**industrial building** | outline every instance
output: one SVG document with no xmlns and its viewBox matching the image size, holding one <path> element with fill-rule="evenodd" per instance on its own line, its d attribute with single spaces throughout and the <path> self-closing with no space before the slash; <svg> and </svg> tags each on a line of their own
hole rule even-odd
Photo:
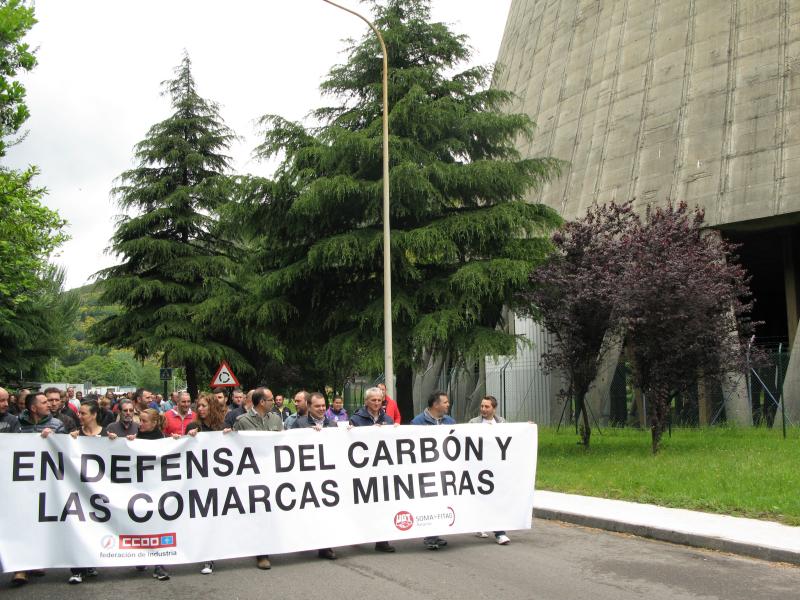
<svg viewBox="0 0 800 600">
<path fill-rule="evenodd" d="M 570 163 L 560 178 L 529 194 L 528 201 L 549 204 L 566 219 L 580 218 L 592 204 L 633 200 L 635 208 L 643 213 L 647 205 L 679 200 L 704 208 L 708 225 L 740 245 L 741 260 L 752 276 L 756 320 L 764 322 L 757 342 L 785 350 L 793 348 L 781 391 L 791 420 L 800 424 L 800 349 L 798 343 L 800 252 L 800 3 L 783 0 L 513 0 L 499 54 L 493 86 L 513 92 L 516 98 L 505 110 L 529 115 L 538 125 L 533 139 L 520 142 L 519 149 L 527 157 L 554 156 Z M 557 384 L 539 372 L 534 355 L 541 347 L 509 360 L 486 361 L 486 388 L 519 402 L 535 387 L 551 400 L 533 413 L 521 406 L 508 408 L 509 416 L 554 422 L 558 419 Z M 517 328 L 541 337 L 535 326 L 517 319 Z M 516 376 L 522 382 L 512 395 L 504 391 Z"/>
</svg>

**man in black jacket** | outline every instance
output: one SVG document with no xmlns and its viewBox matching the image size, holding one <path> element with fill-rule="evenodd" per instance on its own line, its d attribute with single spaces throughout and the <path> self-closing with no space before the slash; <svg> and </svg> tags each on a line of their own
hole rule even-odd
<svg viewBox="0 0 800 600">
<path fill-rule="evenodd" d="M 66 433 L 63 423 L 57 418 L 51 415 L 47 398 L 43 392 L 35 392 L 26 396 L 26 408 L 19 416 L 19 425 L 18 432 L 25 433 L 42 433 L 44 437 L 52 433 Z"/>
<path fill-rule="evenodd" d="M 318 392 L 311 394 L 308 406 L 308 410 L 307 414 L 303 416 L 299 416 L 290 424 L 289 428 L 293 429 L 306 428 L 313 428 L 317 430 L 327 427 L 337 426 L 325 417 L 326 403 L 324 395 Z M 318 550 L 318 557 L 331 560 L 335 560 L 337 556 L 332 548 L 324 548 Z"/>
<path fill-rule="evenodd" d="M 18 427 L 18 420 L 16 416 L 9 413 L 9 401 L 10 395 L 5 389 L 0 387 L 0 433 L 13 433 L 17 431 Z"/>
<path fill-rule="evenodd" d="M 310 399 L 308 403 L 308 412 L 301 416 L 298 410 L 296 419 L 287 423 L 287 428 L 293 429 L 313 427 L 319 430 L 324 427 L 330 427 L 336 425 L 325 416 L 326 406 L 325 396 L 319 392 L 315 392 L 310 395 Z"/>
<path fill-rule="evenodd" d="M 394 424 L 393 419 L 386 412 L 382 404 L 384 396 L 382 390 L 377 387 L 366 389 L 364 405 L 360 408 L 351 416 L 350 421 L 351 425 L 356 426 L 379 425 L 390 425 Z"/>
<path fill-rule="evenodd" d="M 44 393 L 47 398 L 50 413 L 53 417 L 58 419 L 63 423 L 66 433 L 70 433 L 78 428 L 77 420 L 72 410 L 66 407 L 64 402 L 61 397 L 61 392 L 58 388 L 52 387 L 44 389 Z"/>
<path fill-rule="evenodd" d="M 25 399 L 26 407 L 19 416 L 19 423 L 16 431 L 20 433 L 40 433 L 43 438 L 53 433 L 61 434 L 66 433 L 63 423 L 51 415 L 47 398 L 43 392 L 36 392 L 27 395 Z M 11 582 L 12 586 L 16 587 L 27 584 L 29 574 L 43 574 L 43 571 L 22 571 L 14 573 Z"/>
</svg>

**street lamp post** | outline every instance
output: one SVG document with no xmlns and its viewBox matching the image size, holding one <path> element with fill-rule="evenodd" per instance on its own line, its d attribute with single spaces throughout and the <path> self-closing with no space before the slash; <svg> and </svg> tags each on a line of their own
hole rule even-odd
<svg viewBox="0 0 800 600">
<path fill-rule="evenodd" d="M 364 21 L 375 33 L 382 49 L 383 57 L 382 85 L 383 115 L 382 121 L 383 127 L 383 253 L 384 323 L 384 364 L 385 383 L 388 395 L 394 397 L 395 393 L 394 384 L 392 338 L 391 281 L 390 224 L 389 173 L 389 142 L 388 119 L 388 61 L 386 45 L 380 32 L 373 23 L 359 13 L 338 4 L 330 0 L 323 1 L 354 15 Z"/>
</svg>

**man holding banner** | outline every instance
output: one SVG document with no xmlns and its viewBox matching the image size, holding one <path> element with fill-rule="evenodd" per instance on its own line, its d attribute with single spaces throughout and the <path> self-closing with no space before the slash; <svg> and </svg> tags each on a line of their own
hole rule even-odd
<svg viewBox="0 0 800 600">
<path fill-rule="evenodd" d="M 284 423 L 285 429 L 293 429 L 295 421 L 307 415 L 309 401 L 311 397 L 310 393 L 304 390 L 301 390 L 296 393 L 293 398 L 295 405 L 296 412 L 290 415 L 284 419 Z"/>
<path fill-rule="evenodd" d="M 248 412 L 236 420 L 233 427 L 234 431 L 279 431 L 283 430 L 283 424 L 279 416 L 272 412 L 273 396 L 270 390 L 262 387 L 253 391 L 251 397 L 252 405 Z M 256 555 L 257 568 L 264 570 L 272 569 L 268 554 Z"/>
<path fill-rule="evenodd" d="M 479 409 L 481 414 L 469 421 L 470 424 L 493 424 L 504 423 L 505 419 L 497 414 L 497 409 L 498 401 L 493 395 L 487 395 L 482 398 Z M 500 545 L 508 545 L 510 540 L 505 531 L 500 530 L 494 532 L 496 543 Z M 485 538 L 489 537 L 487 532 L 478 532 L 476 537 Z"/>
<path fill-rule="evenodd" d="M 439 391 L 435 391 L 429 396 L 427 404 L 429 406 L 421 413 L 414 417 L 410 423 L 412 425 L 453 425 L 457 422 L 447 414 L 449 411 L 449 398 L 446 393 Z M 436 550 L 447 545 L 447 541 L 439 536 L 430 536 L 423 539 L 424 547 L 430 550 Z"/>
<path fill-rule="evenodd" d="M 387 415 L 382 405 L 384 397 L 382 390 L 378 387 L 373 387 L 365 390 L 365 395 L 364 406 L 359 409 L 351 416 L 350 421 L 351 426 L 355 427 L 364 426 L 370 426 L 393 425 L 394 423 L 391 417 Z M 387 541 L 379 541 L 375 543 L 375 550 L 379 552 L 393 553 L 396 549 Z"/>
<path fill-rule="evenodd" d="M 306 415 L 298 417 L 292 421 L 291 426 L 286 428 L 297 429 L 312 428 L 318 430 L 329 427 L 336 427 L 325 415 L 326 404 L 324 395 L 318 392 L 315 392 L 310 395 L 310 400 L 308 404 L 308 410 Z M 336 560 L 337 556 L 332 548 L 323 548 L 318 550 L 318 556 L 325 559 Z M 299 407 L 297 413 L 299 416 Z"/>
<path fill-rule="evenodd" d="M 50 412 L 48 399 L 44 392 L 40 391 L 26 395 L 25 404 L 26 408 L 19 416 L 17 433 L 40 433 L 41 437 L 45 438 L 52 433 L 67 433 L 61 421 L 53 417 Z M 27 583 L 29 573 L 40 572 L 37 569 L 15 571 L 11 581 L 11 585 L 17 587 Z"/>
</svg>

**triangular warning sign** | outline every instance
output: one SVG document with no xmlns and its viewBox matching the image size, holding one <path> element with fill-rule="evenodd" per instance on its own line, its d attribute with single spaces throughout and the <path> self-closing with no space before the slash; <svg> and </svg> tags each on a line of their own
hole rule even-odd
<svg viewBox="0 0 800 600">
<path fill-rule="evenodd" d="M 240 385 L 229 365 L 223 360 L 211 381 L 210 386 L 211 388 L 220 387 L 237 387 Z"/>
</svg>

